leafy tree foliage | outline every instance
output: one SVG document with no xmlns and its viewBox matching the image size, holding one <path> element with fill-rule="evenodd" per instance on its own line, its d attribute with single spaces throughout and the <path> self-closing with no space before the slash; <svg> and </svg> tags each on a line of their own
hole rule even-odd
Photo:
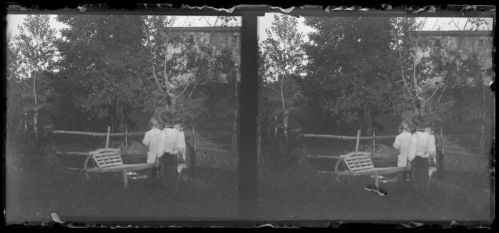
<svg viewBox="0 0 499 233">
<path fill-rule="evenodd" d="M 392 33 L 393 27 L 388 18 L 350 17 L 340 18 L 307 18 L 306 24 L 318 30 L 309 36 L 311 44 L 306 46 L 306 51 L 309 59 L 307 81 L 312 83 L 308 85 L 308 94 L 324 108 L 333 115 L 341 115 L 340 120 L 353 121 L 358 121 L 360 128 L 367 128 L 366 126 L 372 123 L 371 115 L 377 112 L 384 112 L 392 110 L 392 103 L 396 88 L 393 75 L 395 54 L 391 47 L 393 42 Z"/>
<path fill-rule="evenodd" d="M 234 98 L 225 98 L 235 95 L 236 83 L 238 75 L 237 56 L 232 53 L 232 48 L 223 48 L 219 45 L 214 45 L 216 31 L 201 32 L 175 31 L 168 27 L 175 22 L 176 18 L 161 16 L 149 16 L 144 18 L 147 26 L 146 35 L 146 45 L 150 53 L 150 73 L 149 80 L 153 80 L 151 88 L 153 88 L 154 100 L 151 107 L 156 109 L 156 114 L 167 112 L 171 113 L 176 118 L 193 123 L 209 116 L 216 112 L 222 113 L 231 112 L 236 102 Z M 217 17 L 214 26 L 220 21 L 222 27 L 233 21 L 232 17 Z M 202 42 L 207 39 L 208 43 Z"/>
<path fill-rule="evenodd" d="M 6 56 L 7 60 L 7 69 L 6 73 L 7 79 L 6 85 L 7 95 L 7 128 L 9 132 L 14 132 L 23 128 L 21 120 L 23 115 L 22 95 L 21 80 L 16 75 L 19 68 L 19 48 L 14 45 L 14 38 L 12 34 L 8 33 L 6 38 L 7 42 L 7 52 Z"/>
<path fill-rule="evenodd" d="M 287 142 L 289 123 L 289 118 L 291 113 L 300 108 L 300 101 L 303 97 L 299 82 L 303 73 L 303 68 L 305 64 L 305 53 L 301 46 L 304 44 L 303 34 L 299 33 L 297 29 L 298 19 L 287 15 L 275 14 L 270 28 L 266 30 L 268 38 L 261 43 L 262 69 L 263 82 L 262 97 L 262 111 L 267 119 L 271 122 L 277 123 L 275 119 L 279 116 L 283 133 Z"/>
<path fill-rule="evenodd" d="M 44 92 L 49 89 L 46 80 L 43 79 L 39 80 L 42 73 L 43 72 L 52 70 L 56 55 L 55 38 L 55 30 L 50 27 L 50 17 L 47 15 L 28 15 L 25 19 L 22 25 L 18 25 L 19 33 L 10 44 L 10 51 L 9 55 L 13 57 L 9 63 L 9 79 L 15 79 L 20 85 L 21 90 L 25 95 L 21 95 L 21 99 L 31 99 L 33 104 L 24 104 L 23 113 L 34 110 L 33 119 L 33 128 L 36 136 L 38 131 L 38 111 L 42 104 L 46 104 L 46 93 L 40 93 L 40 90 Z"/>
<path fill-rule="evenodd" d="M 146 85 L 143 78 L 148 63 L 146 51 L 143 44 L 144 39 L 144 24 L 140 16 L 115 15 L 111 16 L 96 15 L 88 16 L 59 15 L 57 19 L 70 27 L 61 31 L 62 39 L 57 42 L 62 57 L 62 61 L 58 64 L 61 70 L 61 77 L 68 80 L 65 85 L 65 89 L 71 90 L 70 96 L 74 104 L 92 113 L 92 115 L 100 119 L 108 118 L 113 128 L 123 129 L 125 118 L 125 113 L 128 108 L 142 106 L 148 98 Z"/>
<path fill-rule="evenodd" d="M 417 114 L 425 116 L 430 121 L 436 123 L 442 123 L 451 119 L 451 114 L 444 114 L 452 109 L 453 105 L 458 104 L 454 96 L 449 96 L 449 90 L 458 88 L 469 88 L 477 85 L 483 85 L 483 78 L 487 76 L 486 69 L 479 59 L 477 54 L 463 46 L 464 35 L 457 36 L 455 41 L 444 41 L 421 34 L 426 21 L 412 18 L 393 18 L 395 44 L 394 49 L 398 55 L 397 60 L 399 71 L 396 75 L 402 83 L 402 94 L 397 102 L 397 112 L 402 114 L 404 118 Z M 468 18 L 463 32 L 472 30 L 483 24 L 484 20 Z M 474 27 L 466 28 L 468 24 Z"/>
</svg>

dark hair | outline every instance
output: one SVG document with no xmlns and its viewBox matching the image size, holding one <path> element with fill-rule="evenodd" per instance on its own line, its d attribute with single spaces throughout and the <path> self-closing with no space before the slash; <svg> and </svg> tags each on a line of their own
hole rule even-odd
<svg viewBox="0 0 499 233">
<path fill-rule="evenodd" d="M 435 126 L 433 122 L 427 119 L 425 122 L 425 127 L 435 128 Z"/>
<path fill-rule="evenodd" d="M 413 117 L 412 122 L 416 129 L 423 129 L 425 127 L 426 123 L 426 122 L 423 116 L 419 115 L 417 115 Z"/>
<path fill-rule="evenodd" d="M 161 117 L 160 117 L 164 123 L 171 123 L 171 122 L 173 119 L 172 113 L 166 111 L 161 113 Z"/>
</svg>

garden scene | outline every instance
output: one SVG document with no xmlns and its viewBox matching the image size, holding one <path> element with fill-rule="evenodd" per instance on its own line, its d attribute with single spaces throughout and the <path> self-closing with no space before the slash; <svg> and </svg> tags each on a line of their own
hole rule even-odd
<svg viewBox="0 0 499 233">
<path fill-rule="evenodd" d="M 258 66 L 257 167 L 258 177 L 255 221 L 304 220 L 375 221 L 401 221 L 410 225 L 414 222 L 475 223 L 491 222 L 495 217 L 493 172 L 495 157 L 495 95 L 488 87 L 495 77 L 492 56 L 495 18 L 367 17 L 296 17 L 282 13 L 268 13 L 258 18 Z M 241 115 L 240 96 L 241 91 L 242 27 L 242 16 L 98 15 L 9 14 L 7 18 L 6 129 L 5 152 L 6 224 L 38 224 L 58 220 L 64 222 L 213 220 L 242 220 L 238 213 L 241 179 L 239 168 Z M 425 133 L 434 145 L 426 168 L 425 192 L 415 186 L 420 165 L 400 165 L 402 151 L 395 147 L 396 137 L 404 132 L 404 121 L 413 136 L 424 129 L 418 126 L 418 119 L 423 119 Z M 149 162 L 152 146 L 145 139 L 154 128 L 179 130 L 185 145 L 178 155 L 185 156 L 170 167 L 166 154 L 154 152 L 155 162 Z"/>
</svg>

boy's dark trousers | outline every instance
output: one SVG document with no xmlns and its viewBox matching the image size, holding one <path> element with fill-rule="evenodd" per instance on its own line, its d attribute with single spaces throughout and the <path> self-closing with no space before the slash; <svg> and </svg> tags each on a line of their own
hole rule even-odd
<svg viewBox="0 0 499 233">
<path fill-rule="evenodd" d="M 174 192 L 176 187 L 177 175 L 178 177 L 177 168 L 178 161 L 177 159 L 177 155 L 175 154 L 164 153 L 162 157 L 159 159 L 161 172 L 160 172 L 162 176 L 160 177 L 161 181 L 161 183 L 165 189 L 166 187 L 168 192 Z"/>
<path fill-rule="evenodd" d="M 416 190 L 422 193 L 426 193 L 427 192 L 427 188 L 429 177 L 429 159 L 418 156 L 416 156 L 412 162 L 413 174 L 413 183 Z"/>
</svg>

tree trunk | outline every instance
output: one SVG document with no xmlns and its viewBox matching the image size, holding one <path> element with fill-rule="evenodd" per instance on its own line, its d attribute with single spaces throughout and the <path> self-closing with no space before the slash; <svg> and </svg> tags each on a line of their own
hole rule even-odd
<svg viewBox="0 0 499 233">
<path fill-rule="evenodd" d="M 34 120 L 33 124 L 34 130 L 35 138 L 38 139 L 38 112 L 39 111 L 35 110 L 34 115 Z"/>
<path fill-rule="evenodd" d="M 115 128 L 115 117 L 116 113 L 115 110 L 112 110 L 110 114 L 109 113 L 110 124 L 109 124 L 111 128 L 111 131 L 115 131 L 114 128 L 115 130 L 114 126 Z M 109 108 L 113 109 L 112 107 Z"/>
<path fill-rule="evenodd" d="M 121 132 L 125 130 L 125 123 L 126 125 L 125 118 L 125 109 L 123 105 L 123 103 L 119 102 L 118 108 L 119 120 L 118 125 L 119 123 L 119 128 Z"/>
<path fill-rule="evenodd" d="M 28 130 L 28 116 L 26 112 L 25 111 L 23 120 L 24 124 L 24 134 L 26 134 Z"/>
<path fill-rule="evenodd" d="M 363 112 L 360 108 L 358 111 L 358 115 L 357 119 L 358 123 L 358 129 L 362 131 L 363 129 L 362 124 Z"/>
<path fill-rule="evenodd" d="M 237 134 L 238 136 L 237 130 L 238 112 L 238 106 L 237 101 L 234 107 L 233 125 L 233 134 L 232 139 L 233 150 L 236 151 L 237 151 Z M 238 100 L 238 81 L 236 77 L 235 84 L 235 99 Z"/>
<path fill-rule="evenodd" d="M 289 115 L 289 110 L 288 112 L 287 108 L 283 114 L 283 132 L 285 140 L 286 145 L 288 142 L 288 131 Z"/>
<path fill-rule="evenodd" d="M 236 105 L 233 120 L 233 134 L 232 139 L 233 150 L 236 151 L 237 151 L 237 134 L 238 136 L 237 129 L 238 111 L 237 107 Z"/>
<path fill-rule="evenodd" d="M 286 108 L 286 106 L 284 96 L 284 76 L 281 76 L 281 84 L 280 88 L 281 94 L 282 107 L 283 113 L 283 133 L 285 140 L 286 144 L 288 141 L 288 116 L 289 114 Z"/>
<path fill-rule="evenodd" d="M 170 103 L 169 108 L 170 113 L 174 114 L 176 111 L 176 98 L 174 98 L 170 97 L 170 101 L 171 99 Z"/>
<path fill-rule="evenodd" d="M 37 107 L 38 105 L 36 87 L 36 80 L 37 72 L 34 72 L 33 79 L 33 85 L 34 103 L 34 112 L 33 127 L 36 140 L 37 138 L 38 140 L 38 111 Z"/>
<path fill-rule="evenodd" d="M 482 109 L 481 130 L 481 137 L 480 144 L 481 154 L 485 153 L 484 152 L 485 146 L 485 132 L 486 114 L 486 107 L 485 101 L 486 103 L 485 91 L 485 87 L 486 86 L 482 85 Z"/>
<path fill-rule="evenodd" d="M 258 124 L 257 129 L 257 153 L 258 157 L 257 160 L 257 164 L 261 165 L 262 163 L 262 151 L 261 153 L 262 148 L 260 147 L 262 147 L 261 142 L 262 144 L 261 131 L 261 124 Z"/>
</svg>

